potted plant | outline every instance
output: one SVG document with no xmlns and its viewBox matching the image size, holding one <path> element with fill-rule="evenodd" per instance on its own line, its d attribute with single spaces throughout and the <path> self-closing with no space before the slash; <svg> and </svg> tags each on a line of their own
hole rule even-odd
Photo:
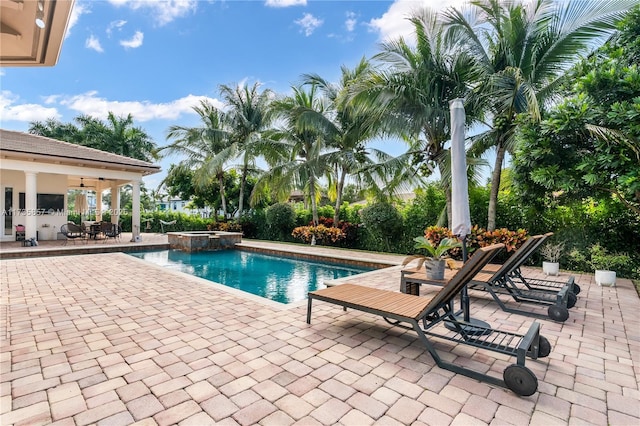
<svg viewBox="0 0 640 426">
<path fill-rule="evenodd" d="M 594 244 L 589 249 L 590 255 L 590 259 L 588 262 L 595 271 L 595 281 L 599 286 L 606 285 L 615 286 L 616 280 L 616 272 L 613 268 L 623 268 L 630 263 L 631 259 L 626 253 L 616 253 L 612 254 L 599 244 Z"/>
<path fill-rule="evenodd" d="M 565 242 L 561 242 L 557 243 L 548 243 L 543 246 L 540 251 L 541 254 L 545 260 L 542 262 L 543 271 L 547 276 L 552 275 L 556 276 L 559 275 L 559 260 L 563 253 L 565 246 Z"/>
<path fill-rule="evenodd" d="M 426 274 L 428 279 L 440 280 L 444 279 L 445 259 L 449 250 L 457 247 L 461 247 L 461 243 L 453 238 L 443 238 L 436 247 L 427 239 L 423 236 L 414 238 L 415 244 L 414 249 L 427 251 L 427 255 L 412 255 L 405 258 L 402 265 L 405 265 L 416 259 L 419 259 L 418 269 L 424 264 L 426 268 Z"/>
</svg>

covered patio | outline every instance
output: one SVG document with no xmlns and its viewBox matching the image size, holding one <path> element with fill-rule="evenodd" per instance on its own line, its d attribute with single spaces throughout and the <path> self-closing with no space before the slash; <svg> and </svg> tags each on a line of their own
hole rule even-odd
<svg viewBox="0 0 640 426">
<path fill-rule="evenodd" d="M 140 234 L 140 187 L 143 177 L 160 171 L 160 167 L 147 162 L 61 141 L 25 133 L 0 129 L 0 155 L 2 159 L 0 166 L 0 179 L 2 190 L 0 205 L 4 213 L 1 242 L 16 241 L 16 226 L 24 227 L 24 239 L 58 240 L 61 227 L 68 221 L 70 203 L 67 194 L 70 189 L 80 190 L 81 199 L 86 199 L 87 192 L 96 192 L 96 202 L 93 212 L 99 222 L 105 210 L 102 201 L 102 194 L 108 192 L 112 195 L 109 210 L 111 223 L 119 224 L 122 211 L 120 203 L 120 188 L 125 185 L 132 185 L 132 240 L 136 241 Z M 77 213 L 88 214 L 86 203 L 73 206 Z"/>
</svg>

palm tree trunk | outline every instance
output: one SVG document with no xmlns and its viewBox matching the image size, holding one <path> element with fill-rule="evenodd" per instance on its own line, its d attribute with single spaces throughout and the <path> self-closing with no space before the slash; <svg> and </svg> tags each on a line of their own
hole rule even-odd
<svg viewBox="0 0 640 426">
<path fill-rule="evenodd" d="M 316 199 L 315 188 L 315 179 L 312 175 L 309 179 L 309 192 L 312 212 L 313 222 L 313 226 L 317 226 L 319 222 Z"/>
<path fill-rule="evenodd" d="M 446 202 L 447 215 L 447 219 L 448 229 L 452 229 L 453 224 L 452 213 L 452 199 L 451 186 L 446 184 L 445 188 Z"/>
<path fill-rule="evenodd" d="M 342 195 L 345 181 L 346 177 L 346 172 L 343 168 L 338 184 L 337 189 L 335 209 L 334 210 L 333 227 L 338 227 L 339 217 L 342 200 Z"/>
<path fill-rule="evenodd" d="M 452 220 L 452 198 L 450 181 L 448 182 L 443 182 L 442 185 L 445 193 L 446 201 L 447 225 L 450 229 L 453 225 Z M 444 164 L 438 164 L 438 169 L 442 177 L 444 174 Z"/>
<path fill-rule="evenodd" d="M 501 177 L 502 164 L 505 156 L 506 150 L 502 143 L 500 141 L 497 145 L 497 153 L 494 168 L 492 173 L 491 188 L 488 209 L 488 214 L 487 231 L 493 231 L 496 227 L 496 220 L 498 197 L 500 185 Z"/>
<path fill-rule="evenodd" d="M 219 178 L 219 184 L 220 188 L 219 192 L 220 194 L 222 207 L 224 218 L 225 222 L 227 218 L 227 210 L 225 194 L 224 181 L 224 177 L 222 174 Z"/>
<path fill-rule="evenodd" d="M 246 182 L 247 174 L 247 169 L 246 165 L 245 165 L 242 170 L 241 181 L 239 191 L 238 213 L 239 220 L 242 216 L 243 212 L 243 205 L 244 191 Z"/>
</svg>

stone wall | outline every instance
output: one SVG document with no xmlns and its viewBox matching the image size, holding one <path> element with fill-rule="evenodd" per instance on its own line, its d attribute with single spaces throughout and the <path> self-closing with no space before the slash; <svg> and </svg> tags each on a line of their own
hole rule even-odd
<svg viewBox="0 0 640 426">
<path fill-rule="evenodd" d="M 233 249 L 236 243 L 242 243 L 242 233 L 235 232 L 207 231 L 200 232 L 197 231 L 193 232 L 171 232 L 167 234 L 169 243 L 171 249 L 177 249 L 188 252 L 207 251 L 212 251 L 224 249 Z"/>
</svg>

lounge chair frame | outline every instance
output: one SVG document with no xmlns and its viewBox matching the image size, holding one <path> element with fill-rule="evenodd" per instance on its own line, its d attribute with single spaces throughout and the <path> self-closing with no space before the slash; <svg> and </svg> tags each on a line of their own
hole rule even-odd
<svg viewBox="0 0 640 426">
<path fill-rule="evenodd" d="M 561 286 L 540 288 L 523 285 L 511 275 L 533 252 L 550 234 L 531 236 L 522 246 L 501 265 L 486 265 L 481 272 L 475 276 L 469 284 L 469 288 L 487 291 L 503 311 L 543 319 L 551 319 L 558 322 L 565 322 L 569 317 L 569 308 L 576 304 L 576 295 L 570 291 L 573 279 Z M 416 287 L 422 284 L 428 284 L 443 285 L 447 280 L 440 281 L 423 279 L 423 272 L 411 271 L 406 271 L 402 273 L 401 284 L 401 291 L 410 291 L 414 294 L 420 294 Z M 506 304 L 499 296 L 508 295 L 515 301 L 521 303 L 548 306 L 546 314 L 533 311 L 514 308 Z"/>
<path fill-rule="evenodd" d="M 451 302 L 461 290 L 481 269 L 503 245 L 499 244 L 478 250 L 475 254 L 440 291 L 431 298 L 372 288 L 348 283 L 308 293 L 307 324 L 311 324 L 312 304 L 314 299 L 365 312 L 383 317 L 389 324 L 414 330 L 436 363 L 441 368 L 498 386 L 509 388 L 517 394 L 525 396 L 532 395 L 537 389 L 537 377 L 525 365 L 526 356 L 535 359 L 548 355 L 551 349 L 549 341 L 540 334 L 540 325 L 534 321 L 525 335 L 484 327 L 483 334 L 478 334 L 474 323 L 474 332 L 467 332 L 469 324 L 456 318 L 451 308 Z M 446 361 L 440 357 L 435 345 L 431 342 L 430 337 L 434 337 L 516 357 L 516 362 L 505 369 L 502 379 Z M 453 330 L 444 331 L 444 334 L 433 328 L 444 322 L 453 325 Z"/>
<path fill-rule="evenodd" d="M 539 318 L 549 318 L 558 322 L 565 322 L 569 317 L 568 309 L 574 306 L 576 302 L 576 296 L 571 290 L 573 286 L 573 276 L 564 284 L 557 282 L 556 286 L 536 287 L 527 282 L 520 281 L 517 277 L 523 276 L 519 273 L 519 268 L 531 255 L 552 233 L 532 236 L 511 256 L 504 263 L 489 279 L 474 279 L 469 287 L 482 289 L 488 291 L 503 311 Z M 508 294 L 517 302 L 528 304 L 544 305 L 548 306 L 546 315 L 535 312 L 513 308 L 506 305 L 500 298 L 499 294 Z"/>
<path fill-rule="evenodd" d="M 525 286 L 527 290 L 558 291 L 565 286 L 569 286 L 569 291 L 576 295 L 580 293 L 580 286 L 575 281 L 575 277 L 571 276 L 565 281 L 542 279 L 526 277 L 522 274 L 521 269 L 522 264 L 541 246 L 547 238 L 551 237 L 554 233 L 550 232 L 545 234 L 530 237 L 536 241 L 525 251 L 521 252 L 520 258 L 516 259 L 515 266 L 507 272 L 514 285 L 519 284 Z"/>
</svg>

